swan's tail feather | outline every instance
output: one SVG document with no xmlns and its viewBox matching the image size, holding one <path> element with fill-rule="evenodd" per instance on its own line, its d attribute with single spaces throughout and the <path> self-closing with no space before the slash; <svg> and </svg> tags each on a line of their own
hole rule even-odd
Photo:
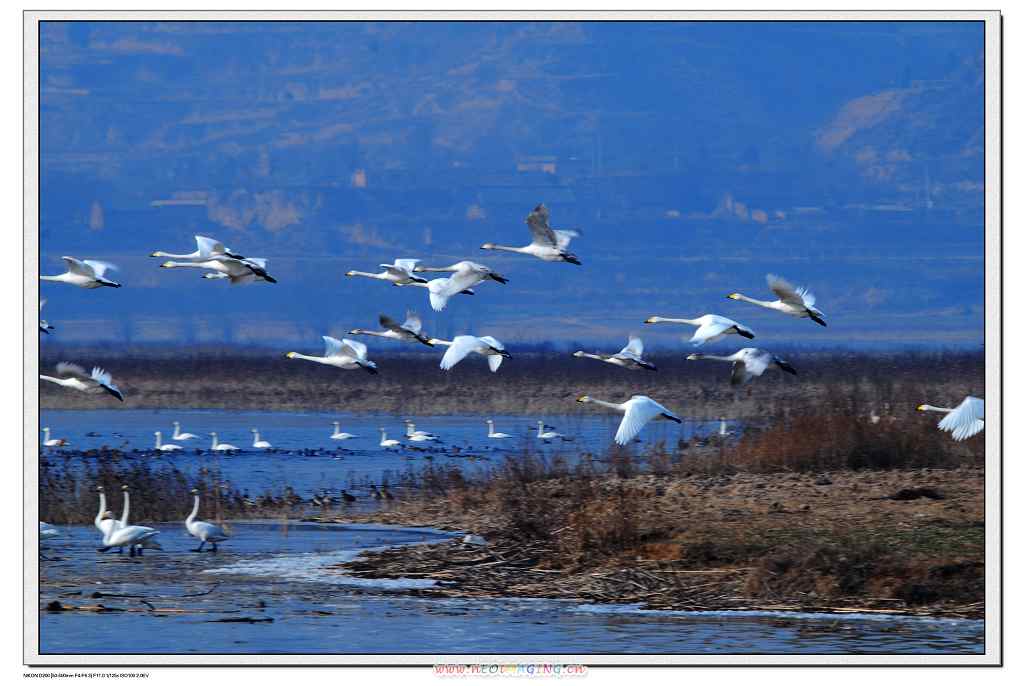
<svg viewBox="0 0 1024 686">
<path fill-rule="evenodd" d="M 823 318 L 818 314 L 813 311 L 808 311 L 808 315 L 813 321 L 822 326 L 827 328 L 827 324 Z"/>
</svg>

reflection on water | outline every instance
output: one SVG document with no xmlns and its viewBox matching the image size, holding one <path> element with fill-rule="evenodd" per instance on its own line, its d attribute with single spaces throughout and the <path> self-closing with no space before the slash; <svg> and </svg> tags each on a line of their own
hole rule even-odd
<svg viewBox="0 0 1024 686">
<path fill-rule="evenodd" d="M 599 605 L 541 599 L 450 599 L 419 595 L 440 582 L 426 579 L 372 580 L 350 578 L 334 567 L 366 548 L 437 541 L 449 534 L 429 529 L 239 521 L 233 525 L 234 536 L 217 554 L 188 552 L 195 544 L 179 521 L 158 526 L 165 552 L 149 551 L 143 559 L 95 552 L 98 533 L 92 527 L 63 527 L 63 536 L 43 549 L 41 608 L 54 599 L 73 605 L 98 603 L 136 612 L 96 613 L 42 612 L 40 633 L 42 653 L 263 653 L 324 654 L 405 653 L 611 653 L 615 654 L 830 653 L 982 653 L 983 621 L 805 613 L 651 611 L 632 605 Z M 242 618 L 265 620 L 258 623 L 220 623 L 215 620 Z"/>
</svg>

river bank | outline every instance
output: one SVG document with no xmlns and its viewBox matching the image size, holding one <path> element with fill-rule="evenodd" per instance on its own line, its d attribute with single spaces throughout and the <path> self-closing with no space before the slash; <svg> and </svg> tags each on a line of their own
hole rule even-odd
<svg viewBox="0 0 1024 686">
<path fill-rule="evenodd" d="M 415 593 L 441 597 L 522 597 L 572 599 L 597 603 L 638 603 L 647 608 L 679 610 L 779 610 L 851 613 L 886 613 L 973 618 L 984 617 L 984 471 L 966 466 L 954 469 L 870 470 L 817 473 L 646 475 L 623 479 L 608 476 L 586 482 L 565 478 L 514 484 L 501 481 L 397 503 L 382 511 L 345 517 L 344 521 L 372 522 L 465 531 L 484 537 L 486 546 L 455 541 L 369 552 L 337 566 L 344 574 L 364 578 L 423 578 L 444 583 Z"/>
</svg>

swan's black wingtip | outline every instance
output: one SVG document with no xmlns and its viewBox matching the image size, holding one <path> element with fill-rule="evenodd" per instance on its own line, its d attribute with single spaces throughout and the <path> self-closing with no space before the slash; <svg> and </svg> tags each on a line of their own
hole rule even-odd
<svg viewBox="0 0 1024 686">
<path fill-rule="evenodd" d="M 737 329 L 737 333 L 743 337 L 750 339 L 756 338 L 752 331 Z"/>
</svg>

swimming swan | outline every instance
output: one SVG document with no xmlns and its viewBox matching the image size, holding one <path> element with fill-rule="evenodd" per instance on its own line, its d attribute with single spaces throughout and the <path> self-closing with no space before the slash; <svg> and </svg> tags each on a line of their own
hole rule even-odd
<svg viewBox="0 0 1024 686">
<path fill-rule="evenodd" d="M 805 288 L 797 288 L 784 279 L 773 274 L 767 274 L 766 279 L 769 287 L 779 299 L 774 301 L 760 301 L 738 293 L 731 293 L 727 297 L 731 299 L 746 302 L 770 309 L 773 309 L 798 318 L 809 318 L 821 326 L 827 326 L 822 312 L 815 307 L 816 297 Z"/>
<path fill-rule="evenodd" d="M 380 337 L 400 341 L 419 342 L 428 346 L 433 346 L 428 337 L 422 333 L 422 321 L 416 312 L 408 310 L 405 322 L 400 324 L 388 316 L 383 314 L 379 315 L 379 323 L 386 329 L 382 331 L 370 331 L 357 328 L 349 331 L 349 335 L 366 335 Z"/>
<path fill-rule="evenodd" d="M 415 424 L 410 420 L 404 420 L 406 427 L 406 438 L 411 441 L 417 442 L 436 441 L 440 441 L 439 437 L 429 432 L 415 429 Z"/>
<path fill-rule="evenodd" d="M 252 428 L 251 432 L 253 435 L 253 440 L 252 447 L 259 449 L 271 449 L 274 447 L 267 441 L 261 440 L 258 428 Z"/>
<path fill-rule="evenodd" d="M 532 237 L 531 243 L 522 247 L 512 247 L 489 243 L 484 243 L 480 249 L 505 251 L 531 255 L 545 261 L 562 261 L 577 265 L 581 264 L 578 257 L 567 250 L 571 239 L 580 236 L 580 232 L 573 230 L 553 230 L 549 224 L 549 211 L 544 204 L 540 204 L 527 216 L 526 221 Z"/>
<path fill-rule="evenodd" d="M 105 286 L 116 288 L 120 288 L 121 284 L 105 278 L 105 273 L 109 270 L 114 270 L 118 268 L 110 263 L 93 260 L 81 260 L 68 256 L 60 258 L 66 263 L 68 271 L 63 274 L 52 276 L 39 276 L 41 280 L 67 283 L 82 288 L 93 289 Z"/>
<path fill-rule="evenodd" d="M 101 368 L 95 366 L 90 374 L 86 374 L 85 370 L 78 365 L 65 362 L 61 362 L 56 365 L 56 372 L 63 378 L 57 378 L 40 374 L 39 378 L 59 385 L 92 394 L 106 392 L 124 403 L 124 395 L 112 381 L 111 375 Z"/>
<path fill-rule="evenodd" d="M 546 441 L 559 438 L 565 441 L 570 439 L 565 436 L 552 430 L 545 431 L 545 426 L 543 421 L 539 419 L 538 424 L 537 438 Z"/>
<path fill-rule="evenodd" d="M 228 534 L 219 526 L 197 519 L 200 501 L 199 491 L 192 488 L 191 493 L 194 498 L 193 509 L 185 521 L 185 525 L 188 533 L 199 540 L 200 544 L 193 552 L 202 552 L 204 546 L 209 542 L 212 547 L 212 552 L 217 552 L 217 543 L 229 539 Z"/>
<path fill-rule="evenodd" d="M 968 396 L 955 408 L 945 408 L 924 404 L 918 406 L 916 410 L 947 413 L 945 417 L 939 422 L 938 428 L 944 431 L 952 433 L 952 437 L 957 441 L 961 441 L 980 433 L 984 428 L 984 400 L 973 396 Z"/>
<path fill-rule="evenodd" d="M 485 422 L 488 427 L 488 431 L 487 438 L 499 440 L 512 438 L 512 436 L 506 433 L 498 432 L 494 432 L 494 421 L 488 418 Z"/>
<path fill-rule="evenodd" d="M 325 344 L 325 355 L 321 357 L 304 355 L 296 352 L 287 352 L 286 357 L 290 359 L 302 359 L 347 370 L 364 369 L 371 374 L 378 374 L 377 364 L 367 359 L 367 347 L 363 343 L 346 339 L 339 340 L 329 336 L 321 336 Z"/>
<path fill-rule="evenodd" d="M 642 340 L 635 336 L 630 336 L 627 345 L 620 352 L 613 355 L 587 353 L 581 350 L 572 354 L 576 357 L 594 359 L 632 370 L 646 369 L 652 371 L 658 371 L 655 365 L 642 359 L 644 348 Z"/>
<path fill-rule="evenodd" d="M 627 401 L 619 404 L 600 400 L 584 395 L 577 398 L 577 402 L 586 403 L 592 403 L 625 413 L 613 440 L 618 444 L 625 445 L 638 435 L 643 426 L 653 419 L 660 417 L 678 423 L 683 421 L 663 406 L 647 396 L 641 395 L 634 395 Z"/>
<path fill-rule="evenodd" d="M 155 438 L 155 445 L 153 449 L 164 452 L 170 452 L 182 450 L 181 446 L 169 443 L 162 443 L 162 432 L 157 431 L 154 432 Z"/>
<path fill-rule="evenodd" d="M 492 372 L 496 372 L 500 366 L 504 358 L 512 358 L 501 342 L 490 336 L 478 337 L 467 335 L 455 337 L 451 342 L 440 339 L 430 339 L 433 344 L 449 346 L 440 363 L 440 368 L 447 371 L 451 369 L 471 353 L 477 353 L 487 357 L 489 367 Z"/>
<path fill-rule="evenodd" d="M 55 538 L 61 535 L 59 530 L 46 522 L 40 521 L 39 524 L 39 539 L 43 540 Z"/>
<path fill-rule="evenodd" d="M 700 359 L 723 361 L 732 363 L 731 385 L 741 385 L 748 382 L 754 377 L 759 377 L 772 365 L 778 366 L 782 370 L 794 375 L 798 373 L 788 362 L 765 350 L 756 348 L 744 348 L 728 356 L 719 356 L 696 353 L 688 355 L 686 359 L 691 360 L 702 360 Z"/>
<path fill-rule="evenodd" d="M 210 451 L 220 452 L 237 451 L 240 449 L 239 448 L 231 444 L 219 442 L 218 436 L 216 432 L 211 432 L 209 434 L 212 438 Z"/>
<path fill-rule="evenodd" d="M 385 429 L 381 428 L 379 430 L 381 433 L 380 447 L 386 448 L 399 447 L 401 444 L 399 440 L 393 439 L 388 439 Z"/>
<path fill-rule="evenodd" d="M 330 438 L 334 440 L 346 440 L 354 438 L 358 438 L 358 436 L 350 433 L 340 431 L 340 422 L 333 422 L 334 430 Z"/>
<path fill-rule="evenodd" d="M 755 337 L 753 331 L 737 322 L 722 316 L 711 314 L 707 314 L 694 319 L 672 318 L 653 316 L 647 318 L 644 324 L 671 323 L 687 324 L 699 327 L 688 341 L 697 346 L 720 340 L 730 334 L 736 334 L 751 339 Z"/>
<path fill-rule="evenodd" d="M 43 427 L 43 433 L 44 435 L 42 445 L 46 447 L 56 447 L 65 446 L 69 444 L 67 440 L 62 438 L 50 438 L 50 427 Z"/>
<path fill-rule="evenodd" d="M 172 435 L 172 440 L 189 440 L 198 438 L 198 436 L 194 434 L 190 433 L 180 433 L 180 424 L 177 420 L 173 422 L 174 431 Z"/>
</svg>

